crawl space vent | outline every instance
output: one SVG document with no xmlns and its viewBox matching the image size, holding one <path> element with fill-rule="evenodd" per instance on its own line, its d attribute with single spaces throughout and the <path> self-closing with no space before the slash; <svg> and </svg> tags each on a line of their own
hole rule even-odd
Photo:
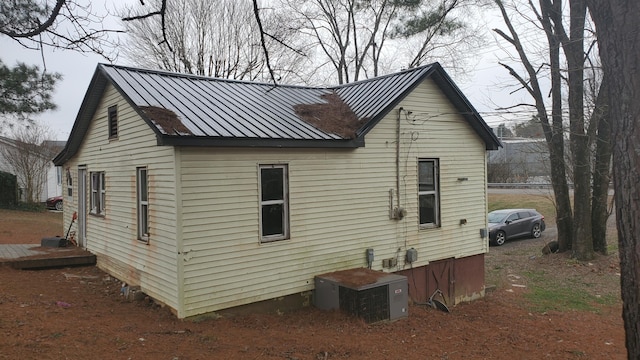
<svg viewBox="0 0 640 360">
<path fill-rule="evenodd" d="M 315 277 L 314 305 L 321 309 L 328 310 L 339 309 L 347 313 L 361 318 L 370 323 L 386 320 L 394 320 L 408 316 L 408 287 L 406 277 L 399 275 L 359 268 L 319 275 Z"/>
</svg>

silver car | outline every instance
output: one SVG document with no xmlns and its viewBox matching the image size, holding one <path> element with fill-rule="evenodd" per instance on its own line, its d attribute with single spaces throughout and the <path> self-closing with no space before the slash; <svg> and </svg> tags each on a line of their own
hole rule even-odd
<svg viewBox="0 0 640 360">
<path fill-rule="evenodd" d="M 493 211 L 488 214 L 489 236 L 491 243 L 499 246 L 504 244 L 506 240 L 519 237 L 529 236 L 535 238 L 539 238 L 546 227 L 544 220 L 544 216 L 539 213 L 534 209 L 503 209 Z"/>
</svg>

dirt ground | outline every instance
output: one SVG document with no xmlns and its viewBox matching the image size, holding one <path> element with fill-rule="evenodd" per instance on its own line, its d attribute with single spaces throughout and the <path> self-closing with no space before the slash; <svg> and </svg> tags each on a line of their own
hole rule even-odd
<svg viewBox="0 0 640 360">
<path fill-rule="evenodd" d="M 539 249 L 554 236 L 551 228 L 541 239 L 512 241 L 499 248 L 492 247 L 486 258 L 487 281 L 497 286 L 483 299 L 455 306 L 447 313 L 417 305 L 410 305 L 409 318 L 390 323 L 369 324 L 338 312 L 324 312 L 311 307 L 281 315 L 250 315 L 227 318 L 201 318 L 194 320 L 178 320 L 167 310 L 148 300 L 128 302 L 120 295 L 121 284 L 94 267 L 84 267 L 31 271 L 14 270 L 6 267 L 0 269 L 0 359 L 278 359 L 625 359 L 624 334 L 619 297 L 619 272 L 616 255 L 602 256 L 587 264 L 577 263 L 563 254 L 541 255 Z M 592 310 L 580 311 L 535 310 L 528 298 L 530 273 L 541 273 L 572 286 L 582 286 L 598 296 L 613 296 L 616 301 L 593 305 Z M 26 229 L 7 219 L 12 214 L 0 212 L 0 243 L 27 242 L 39 244 L 41 237 L 60 234 L 60 230 L 52 232 L 25 213 L 18 216 Z M 56 221 L 61 221 L 60 213 L 46 213 Z"/>
</svg>

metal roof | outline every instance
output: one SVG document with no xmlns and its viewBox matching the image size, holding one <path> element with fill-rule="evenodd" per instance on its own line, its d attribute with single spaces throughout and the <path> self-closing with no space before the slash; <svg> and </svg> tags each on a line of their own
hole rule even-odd
<svg viewBox="0 0 640 360">
<path fill-rule="evenodd" d="M 425 78 L 432 77 L 485 142 L 488 149 L 498 148 L 499 142 L 491 130 L 447 75 L 438 63 L 436 63 L 392 74 L 333 87 L 310 87 L 279 85 L 214 78 L 103 64 L 98 65 L 65 148 L 55 159 L 56 163 L 63 163 L 77 151 L 108 82 L 113 84 L 156 133 L 159 145 L 205 146 L 282 147 L 364 147 L 364 136 L 413 89 Z M 313 111 L 322 113 L 326 109 L 347 112 L 358 121 L 353 135 L 349 136 L 322 125 L 322 121 L 314 123 L 300 114 L 306 110 L 309 116 L 315 117 Z M 332 119 L 335 123 L 348 120 L 344 119 Z M 159 119 L 160 112 L 168 119 Z"/>
</svg>

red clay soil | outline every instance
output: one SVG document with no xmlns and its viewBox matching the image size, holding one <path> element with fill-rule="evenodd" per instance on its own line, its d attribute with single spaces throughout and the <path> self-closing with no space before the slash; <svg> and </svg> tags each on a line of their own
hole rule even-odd
<svg viewBox="0 0 640 360">
<path fill-rule="evenodd" d="M 523 304 L 520 288 L 513 293 L 499 290 L 481 300 L 455 306 L 449 314 L 417 305 L 410 306 L 409 318 L 390 323 L 367 324 L 362 321 L 337 312 L 325 312 L 311 307 L 282 315 L 251 315 L 228 318 L 203 318 L 195 320 L 178 320 L 166 309 L 147 301 L 128 302 L 120 294 L 121 283 L 92 267 L 29 271 L 0 268 L 0 359 L 330 359 L 625 359 L 623 327 L 618 306 L 600 308 L 599 312 L 530 313 Z"/>
<path fill-rule="evenodd" d="M 0 244 L 41 244 L 41 238 L 57 236 L 65 237 L 66 235 L 62 225 L 62 213 L 52 211 L 38 212 L 16 211 L 12 210 L 0 209 Z"/>
<path fill-rule="evenodd" d="M 528 288 L 500 286 L 483 299 L 453 307 L 450 314 L 418 305 L 410 305 L 408 319 L 371 324 L 338 312 L 326 312 L 310 307 L 282 315 L 241 315 L 225 318 L 204 317 L 179 321 L 168 309 L 157 305 L 150 300 L 126 301 L 121 294 L 121 283 L 94 267 L 83 267 L 29 271 L 0 266 L 0 359 L 272 359 L 367 359 L 626 359 L 620 303 L 594 306 L 596 311 L 534 312 L 523 296 Z M 38 242 L 41 235 L 35 227 L 31 227 Z M 536 262 L 536 266 L 553 266 L 545 261 Z M 503 256 L 512 256 L 506 244 Z M 29 237 L 28 230 L 19 230 L 23 236 Z M 559 265 L 566 266 L 566 261 L 558 258 Z"/>
</svg>

